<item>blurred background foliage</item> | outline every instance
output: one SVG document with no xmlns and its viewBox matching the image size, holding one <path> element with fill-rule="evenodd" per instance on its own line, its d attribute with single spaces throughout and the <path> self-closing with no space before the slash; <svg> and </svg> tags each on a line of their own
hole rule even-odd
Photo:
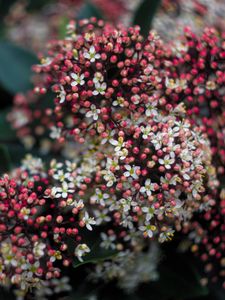
<svg viewBox="0 0 225 300">
<path fill-rule="evenodd" d="M 184 254 L 178 250 L 178 247 L 179 235 L 176 240 L 163 246 L 161 261 L 159 268 L 160 279 L 155 283 L 147 283 L 142 285 L 136 292 L 127 295 L 121 290 L 115 287 L 115 283 L 97 285 L 89 283 L 88 288 L 83 279 L 87 276 L 86 271 L 77 264 L 71 274 L 68 274 L 68 269 L 64 271 L 72 278 L 72 285 L 74 288 L 69 297 L 64 298 L 63 294 L 61 299 L 78 300 L 83 300 L 87 299 L 92 300 L 109 300 L 113 299 L 134 300 L 224 300 L 225 298 L 224 292 L 215 286 L 207 288 L 202 286 L 200 282 L 201 267 L 190 254 Z M 14 95 L 19 92 L 25 92 L 32 88 L 31 80 L 31 66 L 38 62 L 37 55 L 26 47 L 22 47 L 8 40 L 7 33 L 7 25 L 5 19 L 16 0 L 0 0 L 0 172 L 3 173 L 10 170 L 14 166 L 23 158 L 27 151 L 17 139 L 15 133 L 11 128 L 7 120 L 7 115 L 10 109 Z M 137 8 L 132 17 L 133 23 L 141 26 L 143 35 L 146 35 L 151 26 L 152 21 L 155 13 L 160 4 L 159 0 L 143 0 Z M 78 19 L 87 18 L 94 16 L 98 18 L 107 19 L 103 14 L 101 10 L 89 0 L 84 2 L 76 14 Z M 54 0 L 30 0 L 27 7 L 28 11 L 43 14 L 42 8 L 47 4 L 54 3 Z M 97 260 L 102 259 L 111 254 L 101 253 L 96 250 L 95 257 L 86 257 L 86 264 L 90 265 Z M 58 37 L 63 37 L 68 19 L 62 15 L 58 32 Z M 0 289 L 0 300 L 10 299 L 14 299 L 13 294 L 9 291 Z M 33 149 L 32 154 L 41 156 L 37 149 Z"/>
</svg>

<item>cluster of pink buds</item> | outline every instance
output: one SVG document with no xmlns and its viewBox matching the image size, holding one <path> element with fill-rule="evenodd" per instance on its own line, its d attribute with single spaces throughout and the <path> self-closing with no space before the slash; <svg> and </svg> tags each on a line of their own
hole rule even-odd
<svg viewBox="0 0 225 300">
<path fill-rule="evenodd" d="M 161 242 L 170 239 L 173 234 L 173 228 L 170 224 L 176 223 L 178 228 L 183 221 L 190 219 L 193 213 L 202 207 L 207 207 L 212 202 L 208 194 L 207 186 L 215 187 L 214 170 L 211 165 L 211 156 L 207 139 L 201 133 L 200 128 L 191 125 L 189 121 L 184 118 L 185 111 L 181 103 L 174 108 L 167 99 L 163 85 L 167 84 L 166 69 L 161 68 L 168 60 L 162 42 L 153 30 L 145 41 L 139 32 L 139 27 L 129 28 L 115 27 L 93 19 L 80 21 L 76 31 L 76 24 L 71 22 L 68 28 L 68 34 L 66 39 L 54 42 L 50 47 L 48 57 L 42 60 L 42 64 L 35 66 L 35 70 L 43 79 L 35 89 L 36 93 L 51 88 L 56 93 L 54 115 L 57 120 L 56 126 L 51 129 L 58 132 L 58 142 L 65 143 L 69 137 L 83 144 L 88 141 L 90 152 L 96 157 L 97 163 L 95 167 L 97 171 L 93 183 L 94 192 L 91 199 L 102 199 L 100 203 L 106 209 L 108 216 L 112 211 L 115 222 L 131 229 L 135 228 L 151 238 L 155 232 Z"/>
<path fill-rule="evenodd" d="M 225 222 L 224 224 L 225 216 L 225 191 L 222 189 L 220 196 L 221 200 L 214 208 L 204 213 L 201 217 L 200 221 L 201 222 L 197 221 L 192 224 L 192 231 L 190 235 L 191 239 L 195 241 L 192 246 L 192 251 L 200 258 L 204 265 L 204 272 L 211 278 L 212 282 L 216 283 L 217 282 L 222 283 L 222 285 L 225 289 Z"/>
<path fill-rule="evenodd" d="M 49 170 L 45 171 L 42 161 L 28 156 L 23 162 L 22 166 L 14 171 L 11 175 L 4 175 L 0 180 L 0 239 L 1 243 L 0 248 L 0 278 L 2 283 L 9 282 L 18 286 L 20 290 L 26 292 L 28 288 L 39 285 L 42 281 L 60 277 L 60 269 L 57 267 L 61 264 L 66 267 L 76 260 L 83 261 L 83 256 L 91 251 L 89 248 L 82 240 L 81 228 L 85 227 L 90 231 L 95 223 L 94 219 L 89 216 L 84 204 L 79 198 L 79 194 L 82 193 L 83 186 L 78 187 L 77 182 L 76 172 L 74 172 L 75 164 L 67 162 L 65 165 L 52 161 Z"/>
<path fill-rule="evenodd" d="M 189 28 L 186 28 L 183 38 L 171 46 L 172 55 L 169 62 L 167 60 L 167 76 L 165 80 L 165 91 L 169 102 L 177 104 L 181 98 L 187 109 L 187 114 L 194 122 L 203 126 L 203 128 L 210 140 L 211 148 L 215 159 L 214 163 L 220 176 L 224 174 L 225 154 L 225 91 L 224 87 L 225 79 L 225 34 L 219 35 L 215 29 L 206 29 L 200 37 L 196 36 Z"/>
<path fill-rule="evenodd" d="M 214 196 L 215 202 L 213 208 L 200 215 L 194 224 L 194 231 L 189 235 L 195 238 L 195 243 L 192 248 L 200 257 L 205 264 L 205 271 L 209 274 L 213 281 L 222 279 L 224 285 L 224 255 L 225 251 L 224 244 L 224 193 L 223 188 L 225 172 L 225 91 L 224 87 L 225 79 L 225 34 L 220 34 L 214 29 L 206 29 L 201 36 L 196 36 L 189 28 L 185 28 L 185 35 L 171 46 L 171 55 L 170 60 L 166 64 L 167 69 L 166 73 L 165 86 L 167 96 L 171 104 L 177 104 L 182 98 L 187 109 L 187 113 L 193 124 L 201 124 L 203 130 L 208 136 L 213 157 L 213 164 L 216 169 L 217 176 L 219 181 L 217 190 Z M 193 230 L 192 224 L 188 226 Z"/>
<path fill-rule="evenodd" d="M 218 185 L 216 170 L 221 177 L 224 173 L 224 83 L 225 79 L 223 58 L 225 56 L 223 36 L 219 38 L 214 30 L 208 28 L 199 39 L 187 28 L 184 39 L 166 47 L 155 32 L 151 31 L 146 39 L 141 36 L 139 27 L 126 28 L 122 26 L 114 26 L 92 18 L 75 23 L 70 21 L 66 38 L 49 43 L 48 57 L 43 57 L 40 64 L 34 67 L 38 79 L 34 91 L 38 97 L 50 91 L 54 93 L 52 100 L 53 109 L 44 109 L 44 123 L 51 132 L 50 136 L 63 147 L 71 141 L 83 144 L 83 152 L 73 169 L 65 173 L 60 167 L 51 167 L 48 175 L 61 182 L 61 187 L 53 187 L 49 193 L 45 191 L 50 200 L 60 199 L 60 209 L 71 207 L 71 220 L 66 216 L 57 216 L 59 222 L 67 232 L 64 222 L 71 224 L 79 219 L 77 227 L 86 226 L 90 230 L 92 225 L 111 225 L 108 229 L 101 232 L 101 247 L 109 249 L 125 250 L 128 243 L 135 250 L 141 238 L 156 239 L 160 242 L 170 240 L 176 230 L 186 229 L 195 212 L 208 210 L 205 215 L 214 215 L 211 206 L 216 207 L 216 192 Z M 75 255 L 80 259 L 89 249 L 84 243 L 76 247 Z M 79 209 L 83 207 L 84 203 L 88 203 L 88 207 L 95 217 L 95 221 L 86 211 L 81 220 Z M 10 116 L 11 121 L 17 126 L 18 119 L 15 111 Z M 30 111 L 29 107 L 21 100 L 23 110 Z M 212 153 L 215 159 L 213 167 L 211 160 Z M 75 148 L 73 158 L 78 156 Z M 42 106 L 42 101 L 38 99 L 38 105 Z M 75 195 L 76 200 L 70 195 Z"/>
<path fill-rule="evenodd" d="M 95 149 L 89 150 L 88 154 L 96 162 L 94 167 L 88 166 L 89 170 L 97 170 L 89 187 L 94 187 L 90 198 L 92 203 L 99 203 L 103 210 L 109 216 L 112 212 L 114 221 L 120 226 L 143 233 L 145 237 L 158 236 L 160 242 L 171 239 L 174 231 L 174 223 L 178 231 L 182 222 L 189 220 L 194 212 L 206 208 L 215 202 L 209 197 L 207 186 L 215 187 L 217 183 L 214 177 L 214 169 L 211 165 L 209 146 L 205 137 L 200 134 L 197 127 L 193 130 L 189 122 L 178 118 L 176 111 L 170 111 L 167 116 L 165 110 L 161 111 L 155 106 L 155 115 L 150 117 L 136 114 L 137 119 L 129 120 L 123 130 L 112 129 L 110 136 L 105 135 L 100 138 L 100 144 L 95 137 Z M 90 195 L 90 189 L 87 194 Z"/>
<path fill-rule="evenodd" d="M 70 135 L 74 139 L 82 143 L 87 135 L 92 136 L 119 126 L 126 116 L 130 117 L 131 113 L 138 112 L 142 113 L 149 98 L 161 88 L 161 79 L 160 72 L 164 54 L 162 42 L 154 32 L 150 32 L 147 41 L 139 34 L 140 28 L 136 27 L 127 29 L 121 26 L 115 27 L 93 19 L 80 21 L 77 25 L 71 21 L 68 27 L 68 37 L 51 44 L 48 57 L 42 59 L 42 64 L 34 66 L 35 71 L 42 74 L 43 81 L 34 89 L 38 93 L 50 87 L 56 94 L 54 113 L 57 117 L 57 123 L 53 130 L 61 133 L 58 140 L 62 142 Z M 162 100 L 162 105 L 167 105 L 166 100 Z M 149 115 L 151 112 L 151 106 L 148 107 Z"/>
</svg>

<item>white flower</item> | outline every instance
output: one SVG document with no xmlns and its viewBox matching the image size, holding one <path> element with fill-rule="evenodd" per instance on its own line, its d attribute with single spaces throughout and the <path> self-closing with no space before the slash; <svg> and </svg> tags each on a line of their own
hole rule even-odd
<svg viewBox="0 0 225 300">
<path fill-rule="evenodd" d="M 145 126 L 141 126 L 140 128 L 142 133 L 142 137 L 143 139 L 147 139 L 148 138 L 151 131 L 151 127 L 149 126 L 143 127 Z"/>
<path fill-rule="evenodd" d="M 146 113 L 145 111 L 146 116 L 156 116 L 158 113 L 156 108 L 157 106 L 157 101 L 156 101 L 146 104 Z"/>
<path fill-rule="evenodd" d="M 136 206 L 137 204 L 136 202 L 132 201 L 132 199 L 133 198 L 129 197 L 126 199 L 123 198 L 119 200 L 119 204 L 120 204 L 122 208 L 124 213 L 128 212 L 131 208 L 131 206 Z"/>
<path fill-rule="evenodd" d="M 156 135 L 155 134 L 151 140 L 151 143 L 154 145 L 155 149 L 155 150 L 159 150 L 162 146 L 162 135 L 159 131 Z"/>
<path fill-rule="evenodd" d="M 62 182 L 62 187 L 53 187 L 51 193 L 51 195 L 56 197 L 57 198 L 61 198 L 59 197 L 66 198 L 67 198 L 68 194 L 69 193 L 73 193 L 74 191 L 74 184 L 70 182 L 69 185 L 66 181 Z"/>
<path fill-rule="evenodd" d="M 98 118 L 99 113 L 100 115 L 100 109 L 97 109 L 95 105 L 93 103 L 90 108 L 92 109 L 86 113 L 86 117 L 88 118 L 92 117 L 94 121 L 95 119 L 95 122 Z"/>
<path fill-rule="evenodd" d="M 70 181 L 74 180 L 73 179 L 71 176 L 71 174 L 67 172 L 67 174 L 66 172 L 65 174 L 63 170 L 58 170 L 58 171 L 57 173 L 53 175 L 53 178 L 60 181 L 60 182 L 64 182 L 66 178 L 67 179 Z"/>
<path fill-rule="evenodd" d="M 183 149 L 180 154 L 181 159 L 184 161 L 190 161 L 190 163 L 193 159 L 192 152 L 187 149 Z"/>
<path fill-rule="evenodd" d="M 41 61 L 41 64 L 37 65 L 42 67 L 45 66 L 43 67 L 48 66 L 52 63 L 52 59 L 49 57 L 45 57 L 47 58 L 43 58 Z"/>
<path fill-rule="evenodd" d="M 124 103 L 125 99 L 122 97 L 117 97 L 116 100 L 114 100 L 112 104 L 113 106 L 117 106 L 124 107 Z"/>
<path fill-rule="evenodd" d="M 109 210 L 108 212 L 108 209 L 103 209 L 105 210 L 95 210 L 94 213 L 96 221 L 96 225 L 99 225 L 106 222 L 110 222 L 111 220 L 111 219 L 108 214 Z"/>
<path fill-rule="evenodd" d="M 109 198 L 109 195 L 105 193 L 103 193 L 98 187 L 95 191 L 95 193 L 90 199 L 92 204 L 93 203 L 98 203 L 103 206 L 105 206 L 105 200 Z"/>
<path fill-rule="evenodd" d="M 80 74 L 71 73 L 71 77 L 75 80 L 71 82 L 71 86 L 74 86 L 81 85 L 81 86 L 85 84 L 84 77 L 85 77 L 84 74 L 78 75 Z"/>
<path fill-rule="evenodd" d="M 124 148 L 124 139 L 121 137 L 119 137 L 118 140 L 119 141 L 112 139 L 108 141 L 114 146 L 116 146 L 115 148 L 115 152 L 116 152 L 120 151 L 123 146 Z"/>
<path fill-rule="evenodd" d="M 184 79 L 179 79 L 181 80 L 177 79 L 175 80 L 171 78 L 172 79 L 166 78 L 165 83 L 166 87 L 170 89 L 175 89 L 179 87 L 183 89 L 185 89 L 187 86 L 187 81 Z"/>
<path fill-rule="evenodd" d="M 164 165 L 166 169 L 171 169 L 171 165 L 175 162 L 175 156 L 174 152 L 172 152 L 168 155 L 164 155 L 166 156 L 162 159 L 159 159 L 159 163 L 162 165 Z"/>
<path fill-rule="evenodd" d="M 175 231 L 171 229 L 169 229 L 165 232 L 160 233 L 159 238 L 159 242 L 162 243 L 166 241 L 171 240 L 173 236 Z"/>
<path fill-rule="evenodd" d="M 107 182 L 107 187 L 111 187 L 116 180 L 116 178 L 113 173 L 109 170 L 105 171 L 103 171 L 103 173 L 104 175 L 105 173 L 104 178 Z"/>
<path fill-rule="evenodd" d="M 145 225 L 139 227 L 140 230 L 143 231 L 144 235 L 150 237 L 148 238 L 152 238 L 153 237 L 153 233 L 156 229 L 157 228 L 153 225 L 151 225 L 147 223 L 145 223 Z"/>
<path fill-rule="evenodd" d="M 152 192 L 153 190 L 154 192 L 154 184 L 150 182 L 152 181 L 149 179 L 148 178 L 145 182 L 145 186 L 143 186 L 140 188 L 140 192 L 142 193 L 146 193 L 148 195 L 146 196 L 151 196 Z"/>
<path fill-rule="evenodd" d="M 142 210 L 145 214 L 146 212 L 146 221 L 147 221 L 151 220 L 154 215 L 155 210 L 154 206 L 150 206 L 152 207 L 143 207 Z"/>
<path fill-rule="evenodd" d="M 101 241 L 100 247 L 104 248 L 105 249 L 110 249 L 114 250 L 116 247 L 117 246 L 113 243 L 116 239 L 115 235 L 109 235 L 109 236 L 102 232 L 101 235 L 102 243 Z"/>
<path fill-rule="evenodd" d="M 60 98 L 60 103 L 59 101 L 60 104 L 64 102 L 65 102 L 66 97 L 66 93 L 63 86 L 61 84 L 60 87 L 60 91 L 57 97 Z"/>
<path fill-rule="evenodd" d="M 104 144 L 109 141 L 111 144 L 111 139 L 112 141 L 115 133 L 115 130 L 109 130 L 111 131 L 107 131 L 107 135 L 108 133 L 107 137 L 106 137 L 101 140 L 101 144 Z"/>
<path fill-rule="evenodd" d="M 74 207 L 79 209 L 79 210 L 83 208 L 84 206 L 83 200 L 79 199 L 81 200 L 77 201 L 75 200 L 70 203 L 69 204 L 69 205 L 73 205 Z"/>
<path fill-rule="evenodd" d="M 177 185 L 177 181 L 178 183 L 180 179 L 178 175 L 174 175 L 171 179 L 167 179 L 165 176 L 165 178 L 161 176 L 160 178 L 160 182 L 163 184 L 173 185 Z"/>
<path fill-rule="evenodd" d="M 96 84 L 103 81 L 104 79 L 104 75 L 103 77 L 102 73 L 98 72 L 97 71 L 94 75 L 93 81 L 95 85 Z"/>
<path fill-rule="evenodd" d="M 61 128 L 58 128 L 54 126 L 53 126 L 49 129 L 51 130 L 50 137 L 53 139 L 59 139 L 61 136 L 61 131 L 62 133 Z"/>
<path fill-rule="evenodd" d="M 37 274 L 37 272 L 40 266 L 40 262 L 38 261 L 37 261 L 33 264 L 28 264 L 28 271 L 26 275 L 28 278 L 32 278 L 33 276 L 33 274 Z"/>
<path fill-rule="evenodd" d="M 93 91 L 93 95 L 95 96 L 99 94 L 104 95 L 105 93 L 105 91 L 107 87 L 106 83 L 104 81 L 103 83 L 97 82 L 95 85 L 95 90 Z"/>
<path fill-rule="evenodd" d="M 87 229 L 91 231 L 92 231 L 92 226 L 90 225 L 95 225 L 96 223 L 96 222 L 93 217 L 89 217 L 89 215 L 86 211 L 85 214 L 85 215 L 82 220 L 85 224 Z"/>
<path fill-rule="evenodd" d="M 138 169 L 139 171 L 140 167 L 138 166 L 132 166 L 132 167 L 129 165 L 125 165 L 125 169 L 128 171 L 124 172 L 124 176 L 127 177 L 131 177 L 135 179 L 138 179 L 138 175 L 136 173 Z"/>
<path fill-rule="evenodd" d="M 119 157 L 120 160 L 124 160 L 127 156 L 128 154 L 128 150 L 125 148 L 124 148 L 120 151 L 116 152 L 116 156 Z"/>
<path fill-rule="evenodd" d="M 33 250 L 33 252 L 35 256 L 36 257 L 40 257 L 44 256 L 44 251 L 43 251 L 46 247 L 47 246 L 43 243 L 41 243 L 35 242 Z"/>
<path fill-rule="evenodd" d="M 85 254 L 90 252 L 90 248 L 85 244 L 80 244 L 76 247 L 75 251 L 75 255 L 81 263 L 82 261 L 83 263 L 83 258 L 82 258 Z"/>
<path fill-rule="evenodd" d="M 89 60 L 91 61 L 89 62 L 95 62 L 96 59 L 100 59 L 100 57 L 101 57 L 99 53 L 96 53 L 95 47 L 93 46 L 91 46 L 89 50 L 89 52 L 84 52 L 84 57 Z"/>
<path fill-rule="evenodd" d="M 120 168 L 117 156 L 116 158 L 112 159 L 111 158 L 107 158 L 106 167 L 108 169 L 110 169 L 112 166 L 115 170 L 119 170 Z"/>
</svg>

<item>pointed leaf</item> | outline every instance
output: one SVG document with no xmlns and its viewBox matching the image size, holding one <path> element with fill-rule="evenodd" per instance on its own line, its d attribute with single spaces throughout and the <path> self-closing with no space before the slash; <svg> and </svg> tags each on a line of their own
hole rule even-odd
<svg viewBox="0 0 225 300">
<path fill-rule="evenodd" d="M 143 36 L 147 37 L 149 31 L 151 27 L 152 21 L 157 10 L 160 4 L 161 0 L 142 0 L 142 1 L 137 10 L 134 16 L 133 23 L 135 25 L 139 25 L 141 28 L 141 32 Z"/>
<path fill-rule="evenodd" d="M 38 63 L 38 61 L 34 54 L 24 49 L 9 42 L 1 41 L 0 44 L 0 85 L 8 91 L 13 94 L 21 91 L 25 91 L 33 87 L 30 80 L 32 75 L 31 68 L 32 64 Z"/>
<path fill-rule="evenodd" d="M 103 18 L 102 14 L 98 8 L 89 1 L 86 1 L 86 2 L 82 7 L 78 15 L 78 20 L 84 19 L 86 18 L 95 17 L 99 19 L 103 19 Z"/>
</svg>

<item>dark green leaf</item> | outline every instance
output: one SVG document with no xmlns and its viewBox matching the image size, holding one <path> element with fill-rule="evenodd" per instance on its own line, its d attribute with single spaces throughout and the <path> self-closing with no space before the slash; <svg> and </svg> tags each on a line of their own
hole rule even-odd
<svg viewBox="0 0 225 300">
<path fill-rule="evenodd" d="M 0 144 L 0 174 L 7 172 L 9 172 L 11 168 L 11 161 L 7 146 L 6 146 L 2 144 Z"/>
<path fill-rule="evenodd" d="M 69 22 L 69 19 L 66 17 L 62 17 L 60 21 L 59 30 L 58 35 L 60 39 L 64 39 L 66 35 L 67 31 L 67 26 Z"/>
<path fill-rule="evenodd" d="M 111 250 L 105 250 L 100 247 L 100 242 L 99 240 L 96 242 L 91 246 L 89 242 L 88 245 L 91 250 L 92 251 L 85 256 L 84 255 L 83 262 L 81 262 L 76 259 L 76 260 L 73 264 L 74 267 L 76 268 L 84 264 L 90 263 L 94 263 L 108 259 L 109 259 L 116 255 L 117 253 L 117 251 Z"/>
<path fill-rule="evenodd" d="M 149 31 L 152 23 L 152 21 L 156 12 L 158 7 L 159 7 L 161 0 L 142 0 L 142 1 L 134 15 L 133 24 L 135 25 L 139 25 L 141 28 L 141 32 L 143 36 L 147 37 Z"/>
<path fill-rule="evenodd" d="M 34 54 L 9 42 L 1 41 L 0 44 L 0 84 L 7 90 L 12 93 L 15 93 L 21 91 L 25 91 L 31 88 L 32 86 L 30 79 L 32 74 L 31 69 L 32 65 L 38 62 L 38 61 Z"/>
<path fill-rule="evenodd" d="M 83 233 L 81 232 L 83 242 L 87 244 L 91 251 L 83 257 L 83 262 L 81 262 L 77 259 L 76 258 L 73 264 L 75 268 L 80 266 L 81 265 L 89 263 L 95 263 L 103 260 L 108 259 L 114 256 L 119 252 L 115 250 L 106 250 L 101 247 L 100 246 L 101 241 L 100 236 L 100 230 L 95 228 L 95 230 L 91 231 L 84 230 Z M 74 242 L 72 239 L 68 241 L 69 245 L 69 250 L 72 254 L 73 253 L 75 249 Z"/>
<path fill-rule="evenodd" d="M 102 13 L 100 11 L 97 7 L 90 2 L 89 1 L 85 1 L 87 2 L 81 8 L 77 18 L 78 18 L 78 20 L 84 19 L 86 18 L 95 17 L 99 19 L 103 19 Z"/>
<path fill-rule="evenodd" d="M 10 124 L 7 120 L 7 116 L 9 112 L 9 110 L 7 109 L 0 111 L 0 143 L 5 143 L 9 141 L 16 140 L 16 134 L 14 130 L 12 129 Z"/>
</svg>

